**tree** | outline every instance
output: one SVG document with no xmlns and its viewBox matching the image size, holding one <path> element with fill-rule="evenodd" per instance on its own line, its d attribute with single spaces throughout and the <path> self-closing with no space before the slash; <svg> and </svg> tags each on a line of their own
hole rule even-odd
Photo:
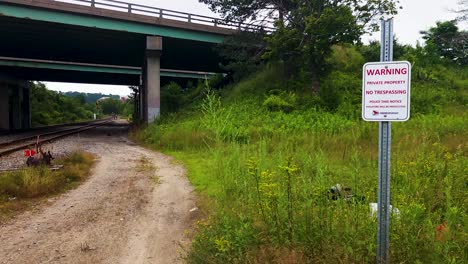
<svg viewBox="0 0 468 264">
<path fill-rule="evenodd" d="M 217 47 L 217 51 L 224 60 L 222 67 L 225 70 L 231 73 L 230 75 L 236 80 L 242 79 L 252 73 L 257 71 L 262 64 L 262 56 L 265 50 L 266 46 L 264 38 L 264 34 L 257 32 L 238 32 L 237 34 L 227 37 L 223 43 Z"/>
<path fill-rule="evenodd" d="M 226 21 L 248 22 L 255 23 L 260 21 L 264 21 L 268 18 L 283 20 L 284 18 L 284 14 L 287 13 L 294 1 L 288 0 L 199 0 L 200 2 L 208 5 L 211 10 L 222 15 Z"/>
<path fill-rule="evenodd" d="M 266 37 L 267 48 L 263 58 L 267 60 L 283 62 L 291 72 L 304 71 L 308 73 L 313 80 L 315 91 L 319 88 L 319 75 L 326 70 L 325 59 L 331 52 L 331 47 L 336 44 L 345 43 L 354 43 L 359 41 L 359 37 L 365 32 L 375 30 L 378 25 L 378 19 L 382 16 L 396 14 L 398 1 L 393 0 L 273 0 L 198 0 L 209 5 L 212 10 L 219 13 L 227 20 L 255 23 L 271 18 L 275 21 L 275 31 Z"/>
<path fill-rule="evenodd" d="M 110 98 L 106 98 L 108 99 L 101 100 L 100 102 L 103 114 L 121 114 L 123 109 L 123 103 L 118 99 Z"/>
<path fill-rule="evenodd" d="M 380 61 L 380 51 L 381 47 L 380 45 L 380 41 L 372 40 L 374 41 L 370 41 L 368 45 L 358 45 L 359 50 L 362 54 L 364 56 L 365 60 L 369 62 L 372 61 Z M 393 44 L 393 60 L 399 60 L 403 58 L 412 48 L 410 45 L 406 45 L 399 43 L 397 38 L 394 35 Z"/>
<path fill-rule="evenodd" d="M 455 62 L 461 65 L 468 65 L 468 52 L 467 48 L 468 42 L 468 32 L 464 31 L 459 31 L 455 21 L 447 21 L 443 22 L 437 22 L 435 27 L 430 28 L 428 31 L 420 31 L 426 41 L 426 49 L 429 51 L 434 48 L 438 55 L 442 57 Z"/>
<path fill-rule="evenodd" d="M 137 100 L 135 96 L 137 96 L 136 95 L 135 91 L 134 93 L 130 94 L 127 99 L 123 104 L 122 114 L 124 118 L 127 118 L 132 120 L 136 120 L 135 113 L 135 100 Z M 137 90 L 137 88 L 135 87 L 130 87 L 133 91 Z"/>
<path fill-rule="evenodd" d="M 88 120 L 92 118 L 91 104 L 82 104 L 82 98 L 69 97 L 57 92 L 48 90 L 44 84 L 40 82 L 29 82 L 31 93 L 31 120 L 33 126 L 46 125 L 74 122 L 82 120 Z"/>
<path fill-rule="evenodd" d="M 460 21 L 467 21 L 468 19 L 468 0 L 459 0 L 458 3 L 459 7 L 458 9 L 453 11 L 454 12 L 458 15 L 457 20 Z"/>
<path fill-rule="evenodd" d="M 362 25 L 366 25 L 374 28 L 377 24 L 376 18 L 381 15 L 392 15 L 396 14 L 398 0 L 198 0 L 208 5 L 211 10 L 222 15 L 225 20 L 230 21 L 247 22 L 254 23 L 263 22 L 269 19 L 278 20 L 285 23 L 298 23 L 298 11 L 307 9 L 313 13 L 320 14 L 327 8 L 334 9 L 341 6 L 348 7 L 352 10 L 357 19 Z"/>
<path fill-rule="evenodd" d="M 81 105 L 85 105 L 86 103 L 86 95 L 84 94 L 79 94 L 75 96 L 76 99 Z"/>
<path fill-rule="evenodd" d="M 278 60 L 286 63 L 288 69 L 295 71 L 302 69 L 310 73 L 312 78 L 316 84 L 314 88 L 318 91 L 318 76 L 326 70 L 325 59 L 331 52 L 331 47 L 336 44 L 343 43 L 352 43 L 358 40 L 361 33 L 360 27 L 355 23 L 355 19 L 350 8 L 343 6 L 333 8 L 326 8 L 319 14 L 313 12 L 313 10 L 302 9 L 297 11 L 304 13 L 296 16 L 304 19 L 298 19 L 294 24 L 284 25 L 277 23 L 278 30 L 266 38 L 268 45 L 264 58 L 271 60 Z"/>
</svg>

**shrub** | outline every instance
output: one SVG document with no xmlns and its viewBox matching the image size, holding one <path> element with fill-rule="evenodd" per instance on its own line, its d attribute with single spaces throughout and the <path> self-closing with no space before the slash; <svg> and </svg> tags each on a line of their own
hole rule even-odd
<svg viewBox="0 0 468 264">
<path fill-rule="evenodd" d="M 320 87 L 319 95 L 322 100 L 323 106 L 328 110 L 334 111 L 339 107 L 341 103 L 345 102 L 348 104 L 360 104 L 361 96 L 361 79 L 354 74 L 345 73 L 343 72 L 335 71 L 330 73 L 327 77 L 322 80 L 321 89 Z"/>
<path fill-rule="evenodd" d="M 269 110 L 272 111 L 282 111 L 288 113 L 292 111 L 296 108 L 296 97 L 294 93 L 279 92 L 278 96 L 274 93 L 270 95 L 264 100 L 263 105 L 265 107 Z M 271 90 L 274 91 L 278 91 L 276 90 Z"/>
<path fill-rule="evenodd" d="M 174 82 L 171 82 L 161 88 L 161 112 L 164 113 L 172 113 L 178 111 L 183 104 L 185 100 L 184 99 L 184 95 L 182 89 L 180 85 Z"/>
</svg>

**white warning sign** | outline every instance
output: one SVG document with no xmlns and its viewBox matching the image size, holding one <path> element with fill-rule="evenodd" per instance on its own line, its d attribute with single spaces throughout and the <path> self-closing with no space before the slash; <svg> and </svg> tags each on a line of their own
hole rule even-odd
<svg viewBox="0 0 468 264">
<path fill-rule="evenodd" d="M 410 93 L 411 71 L 411 64 L 406 61 L 395 61 L 393 62 L 374 62 L 366 63 L 363 67 L 362 113 L 362 118 L 367 121 L 407 121 L 410 116 Z"/>
</svg>

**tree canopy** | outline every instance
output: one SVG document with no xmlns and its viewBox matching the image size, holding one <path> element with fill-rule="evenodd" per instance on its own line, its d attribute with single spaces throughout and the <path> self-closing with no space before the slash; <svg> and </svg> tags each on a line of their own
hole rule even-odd
<svg viewBox="0 0 468 264">
<path fill-rule="evenodd" d="M 93 113 L 94 109 L 93 105 L 85 103 L 83 97 L 69 97 L 54 91 L 48 90 L 44 83 L 38 82 L 30 82 L 31 92 L 31 116 L 32 126 L 38 126 L 74 122 L 85 120 L 91 120 L 93 117 Z"/>
<path fill-rule="evenodd" d="M 230 21 L 251 22 L 263 21 L 266 19 L 280 20 L 290 24 L 298 24 L 303 17 L 303 13 L 315 14 L 320 15 L 326 8 L 337 9 L 343 7 L 348 7 L 353 13 L 357 22 L 363 26 L 375 27 L 381 15 L 395 15 L 399 0 L 198 0 L 202 3 L 208 4 L 211 10 L 222 15 L 225 19 Z"/>
<path fill-rule="evenodd" d="M 309 74 L 318 84 L 318 75 L 326 69 L 326 57 L 330 55 L 332 45 L 343 43 L 359 43 L 361 34 L 377 29 L 379 18 L 396 14 L 398 7 L 398 0 L 282 0 L 198 0 L 209 5 L 210 9 L 220 14 L 225 20 L 253 23 L 264 23 L 269 19 L 274 21 L 275 31 L 265 37 L 266 48 L 262 58 L 269 61 L 279 61 L 285 63 L 292 72 L 302 71 Z"/>
<path fill-rule="evenodd" d="M 460 65 L 468 65 L 468 50 L 466 49 L 468 42 L 468 32 L 464 31 L 459 31 L 455 21 L 446 21 L 444 22 L 437 22 L 435 27 L 431 27 L 428 31 L 420 31 L 426 41 L 427 49 L 434 49 L 436 54 L 442 57 L 455 62 Z"/>
<path fill-rule="evenodd" d="M 458 14 L 457 20 L 460 21 L 467 21 L 468 19 L 468 0 L 459 0 L 458 2 L 459 8 L 453 11 Z"/>
</svg>

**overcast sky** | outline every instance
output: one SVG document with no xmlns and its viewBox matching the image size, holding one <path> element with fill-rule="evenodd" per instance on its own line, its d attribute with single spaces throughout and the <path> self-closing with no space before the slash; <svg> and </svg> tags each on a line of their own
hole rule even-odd
<svg viewBox="0 0 468 264">
<path fill-rule="evenodd" d="M 421 36 L 418 31 L 427 29 L 435 25 L 436 21 L 444 21 L 453 19 L 456 15 L 449 11 L 458 8 L 457 4 L 458 0 L 399 0 L 403 8 L 394 19 L 394 33 L 397 37 L 400 43 L 413 45 L 416 45 L 417 41 L 421 41 Z M 198 0 L 122 0 L 126 2 L 136 3 L 168 9 L 203 15 L 216 16 L 205 5 L 198 2 Z M 99 92 L 106 94 L 113 93 L 111 94 L 128 95 L 131 91 L 126 87 L 120 86 L 76 84 L 54 83 L 48 82 L 46 86 L 50 89 L 60 91 L 76 91 L 92 93 Z M 366 43 L 369 39 L 380 39 L 379 31 L 371 36 L 364 36 L 363 38 Z M 467 23 L 458 26 L 466 31 Z"/>
</svg>

